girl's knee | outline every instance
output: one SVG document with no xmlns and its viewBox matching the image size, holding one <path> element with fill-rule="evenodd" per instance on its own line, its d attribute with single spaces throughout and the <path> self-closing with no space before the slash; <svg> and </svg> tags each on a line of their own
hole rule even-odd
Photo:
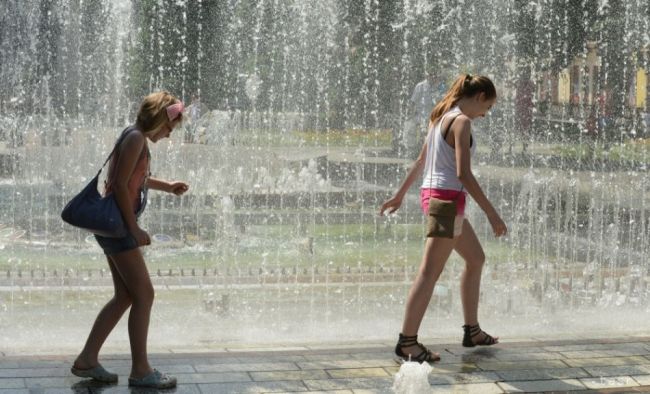
<svg viewBox="0 0 650 394">
<path fill-rule="evenodd" d="M 483 252 L 476 254 L 470 258 L 466 259 L 466 265 L 468 269 L 481 269 L 483 266 L 485 262 L 486 258 Z"/>
<path fill-rule="evenodd" d="M 115 304 L 124 309 L 126 309 L 131 306 L 132 302 L 132 298 L 131 297 L 128 293 L 122 292 L 117 292 L 113 298 Z"/>
<path fill-rule="evenodd" d="M 150 305 L 154 302 L 155 293 L 152 285 L 149 283 L 148 285 L 144 285 L 139 288 L 136 294 L 134 294 L 133 301 L 134 303 L 138 303 L 146 305 Z"/>
</svg>

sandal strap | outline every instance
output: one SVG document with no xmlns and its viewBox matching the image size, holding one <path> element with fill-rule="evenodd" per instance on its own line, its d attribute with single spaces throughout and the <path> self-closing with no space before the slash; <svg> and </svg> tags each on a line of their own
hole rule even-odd
<svg viewBox="0 0 650 394">
<path fill-rule="evenodd" d="M 420 353 L 415 357 L 410 356 L 412 360 L 420 362 L 428 361 L 432 358 L 431 351 L 422 345 L 418 343 L 418 344 L 422 350 L 422 352 Z"/>
<path fill-rule="evenodd" d="M 431 362 L 439 360 L 439 356 L 434 356 L 430 349 L 421 343 L 417 341 L 417 335 L 413 336 L 407 336 L 400 334 L 399 336 L 398 347 L 400 348 L 413 346 L 417 346 L 421 351 L 416 357 L 411 354 L 409 354 L 411 361 L 421 362 Z M 407 357 L 400 349 L 401 357 Z"/>
<path fill-rule="evenodd" d="M 463 327 L 468 334 L 472 338 L 481 334 L 484 334 L 484 338 L 479 342 L 475 344 L 479 345 L 492 345 L 496 343 L 496 340 L 490 335 L 486 332 L 481 329 L 479 324 L 477 324 L 472 326 L 468 325 L 464 325 Z"/>
<path fill-rule="evenodd" d="M 406 347 L 416 345 L 422 345 L 417 341 L 418 335 L 411 336 L 407 336 L 400 334 L 399 337 L 398 344 L 403 347 Z"/>
<path fill-rule="evenodd" d="M 469 331 L 471 336 L 475 336 L 481 333 L 482 331 L 482 330 L 478 324 L 477 325 L 471 326 L 469 326 Z"/>
</svg>

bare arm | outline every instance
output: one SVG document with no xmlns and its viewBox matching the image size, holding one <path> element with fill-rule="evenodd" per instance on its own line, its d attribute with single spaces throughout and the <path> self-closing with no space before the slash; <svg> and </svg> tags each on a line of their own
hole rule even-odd
<svg viewBox="0 0 650 394">
<path fill-rule="evenodd" d="M 461 114 L 451 128 L 453 135 L 453 144 L 455 148 L 457 175 L 458 178 L 468 192 L 487 216 L 492 226 L 496 236 L 504 235 L 507 231 L 506 227 L 495 208 L 486 196 L 473 174 L 471 168 L 470 142 L 471 132 L 471 121 L 465 116 Z"/>
<path fill-rule="evenodd" d="M 481 208 L 488 216 L 496 214 L 496 210 L 486 196 L 474 176 L 471 169 L 470 143 L 471 129 L 471 125 L 470 121 L 466 116 L 460 115 L 457 120 L 452 124 L 451 131 L 453 132 L 456 158 L 457 176 L 467 191 Z"/>
<path fill-rule="evenodd" d="M 170 183 L 166 181 L 155 178 L 149 177 L 146 182 L 146 186 L 151 189 L 163 191 L 167 192 L 169 191 Z"/>
<path fill-rule="evenodd" d="M 175 194 L 177 195 L 181 195 L 189 189 L 189 187 L 186 183 L 177 181 L 173 181 L 171 182 L 155 178 L 150 177 L 147 179 L 146 186 L 149 188 Z"/>
<path fill-rule="evenodd" d="M 408 190 L 415 181 L 421 174 L 425 164 L 427 148 L 427 143 L 425 142 L 418 157 L 409 170 L 406 177 L 396 193 L 393 197 L 383 203 L 379 213 L 382 217 L 384 213 L 387 209 L 389 213 L 393 213 L 398 210 L 401 205 L 402 201 Z"/>
</svg>

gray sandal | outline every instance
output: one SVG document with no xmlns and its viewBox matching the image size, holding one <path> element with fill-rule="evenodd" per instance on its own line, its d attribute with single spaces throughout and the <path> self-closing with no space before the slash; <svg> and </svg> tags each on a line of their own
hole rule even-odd
<svg viewBox="0 0 650 394">
<path fill-rule="evenodd" d="M 100 365 L 96 365 L 98 366 L 92 368 L 86 369 L 79 369 L 72 366 L 71 369 L 71 373 L 76 376 L 83 378 L 90 378 L 101 382 L 108 383 L 114 383 L 118 381 L 118 375 L 113 373 L 109 372 Z"/>
<path fill-rule="evenodd" d="M 177 381 L 176 377 L 170 375 L 164 374 L 155 369 L 154 368 L 153 372 L 140 379 L 129 378 L 129 386 L 134 387 L 152 388 L 159 389 L 163 389 L 172 388 L 176 387 Z"/>
</svg>

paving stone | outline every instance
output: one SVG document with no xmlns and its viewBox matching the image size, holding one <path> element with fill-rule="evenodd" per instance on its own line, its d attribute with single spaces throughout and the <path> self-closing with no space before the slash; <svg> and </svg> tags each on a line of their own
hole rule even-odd
<svg viewBox="0 0 650 394">
<path fill-rule="evenodd" d="M 69 374 L 69 368 L 12 368 L 10 369 L 0 369 L 0 378 L 18 378 L 25 377 L 23 378 L 36 377 L 61 377 L 65 376 Z"/>
<path fill-rule="evenodd" d="M 26 388 L 25 384 L 24 379 L 20 378 L 0 378 L 0 389 L 5 389 Z"/>
<path fill-rule="evenodd" d="M 650 364 L 650 360 L 646 358 L 639 356 L 630 356 L 626 357 L 607 357 L 597 358 L 575 359 L 568 359 L 563 361 L 570 366 L 575 367 L 607 366 L 612 365 L 629 365 L 646 364 Z"/>
<path fill-rule="evenodd" d="M 28 388 L 61 388 L 70 387 L 80 379 L 78 378 L 70 376 L 68 377 L 47 377 L 25 378 L 25 386 Z"/>
<path fill-rule="evenodd" d="M 497 354 L 496 359 L 500 361 L 526 361 L 545 360 L 549 360 L 564 359 L 565 357 L 561 353 L 557 352 L 542 352 L 538 353 L 529 352 L 525 353 L 501 353 Z"/>
<path fill-rule="evenodd" d="M 632 375 L 634 376 L 630 376 L 637 381 L 640 385 L 645 386 L 650 386 L 650 375 Z"/>
<path fill-rule="evenodd" d="M 581 350 L 583 351 L 578 351 L 558 352 L 563 356 L 568 359 L 591 358 L 607 357 L 609 356 L 606 351 L 600 350 Z"/>
<path fill-rule="evenodd" d="M 484 360 L 485 358 L 481 356 L 477 356 L 456 354 L 450 354 L 445 352 L 441 352 L 441 360 L 435 362 L 434 365 L 447 364 L 452 364 L 473 363 L 479 360 Z"/>
<path fill-rule="evenodd" d="M 582 378 L 580 379 L 584 385 L 590 389 L 602 389 L 609 388 L 630 387 L 639 386 L 639 383 L 629 376 L 610 376 L 612 377 L 589 378 Z"/>
<path fill-rule="evenodd" d="M 359 389 L 384 389 L 392 387 L 393 379 L 391 378 L 378 378 L 366 378 L 344 379 L 311 380 L 303 380 L 309 390 L 331 390 L 350 389 L 354 390 Z"/>
<path fill-rule="evenodd" d="M 329 378 L 328 374 L 323 370 L 300 370 L 296 371 L 282 371 L 260 372 L 249 372 L 254 381 L 271 381 L 275 380 L 280 381 L 301 380 L 308 379 L 325 379 Z"/>
<path fill-rule="evenodd" d="M 611 348 L 612 344 L 608 347 L 602 344 L 594 344 L 592 343 L 590 344 L 561 345 L 549 346 L 543 347 L 543 351 L 554 352 L 560 352 L 583 351 L 589 351 L 594 350 L 598 351 L 607 348 Z"/>
<path fill-rule="evenodd" d="M 71 361 L 57 360 L 17 360 L 13 361 L 5 362 L 0 359 L 0 368 L 19 368 L 23 369 L 42 368 L 54 368 L 69 367 L 72 363 Z"/>
<path fill-rule="evenodd" d="M 347 369 L 328 369 L 327 372 L 331 377 L 336 379 L 347 378 L 354 378 L 377 377 L 384 377 L 389 376 L 388 372 L 382 368 L 351 368 Z"/>
<path fill-rule="evenodd" d="M 305 352 L 309 351 L 309 347 L 299 346 L 289 346 L 285 347 L 266 347 L 260 348 L 256 347 L 246 348 L 226 348 L 226 351 L 231 352 L 243 353 L 252 352 L 261 352 L 259 353 L 278 351 L 276 352 L 281 352 L 296 351 Z"/>
<path fill-rule="evenodd" d="M 435 363 L 431 366 L 433 366 L 432 374 L 441 373 L 470 373 L 479 370 L 478 366 L 472 363 L 452 364 L 441 364 Z"/>
<path fill-rule="evenodd" d="M 298 370 L 300 369 L 296 363 L 229 363 L 225 364 L 198 364 L 194 365 L 194 369 L 199 373 L 214 372 L 234 372 L 267 371 L 279 371 Z"/>
<path fill-rule="evenodd" d="M 0 394 L 31 394 L 29 389 L 0 389 Z"/>
<path fill-rule="evenodd" d="M 309 391 L 302 381 L 267 381 L 265 382 L 233 383 L 207 384 L 199 384 L 198 386 L 202 394 L 219 394 L 240 393 L 244 394 L 249 393 L 270 393 L 293 392 L 304 392 Z"/>
<path fill-rule="evenodd" d="M 307 361 L 303 355 L 267 355 L 261 354 L 254 357 L 247 357 L 243 356 L 227 360 L 226 362 L 251 363 L 256 363 L 263 362 L 267 363 L 271 362 L 286 363 L 294 363 Z"/>
<path fill-rule="evenodd" d="M 637 347 L 633 348 L 626 348 L 606 350 L 602 351 L 609 356 L 617 356 L 615 357 L 622 356 L 646 356 L 650 355 L 650 350 L 645 348 L 640 348 Z"/>
<path fill-rule="evenodd" d="M 498 355 L 502 350 L 501 348 L 489 347 L 477 347 L 470 350 L 463 348 L 463 351 L 456 351 L 452 354 L 459 356 L 463 361 L 468 362 L 472 362 L 484 360 L 496 360 Z"/>
<path fill-rule="evenodd" d="M 564 361 L 556 360 L 537 360 L 535 361 L 522 361 L 500 362 L 481 362 L 477 363 L 478 367 L 483 370 L 492 370 L 496 371 L 503 370 L 522 369 L 555 368 L 565 368 L 567 365 L 562 362 Z"/>
<path fill-rule="evenodd" d="M 391 351 L 375 352 L 363 352 L 351 353 L 347 356 L 351 359 L 362 359 L 360 360 L 369 359 L 376 359 L 387 358 L 394 359 L 395 355 L 392 350 Z"/>
<path fill-rule="evenodd" d="M 336 360 L 312 362 L 300 362 L 296 364 L 301 368 L 306 370 L 311 369 L 323 369 L 346 368 L 382 367 L 389 367 L 397 365 L 395 360 L 383 358 L 385 359 L 363 360 Z"/>
<path fill-rule="evenodd" d="M 353 343 L 351 344 L 333 344 L 323 345 L 315 344 L 307 346 L 310 350 L 342 350 L 355 349 L 359 349 L 360 347 L 358 343 Z M 383 343 L 374 343 L 376 344 L 364 342 L 363 347 L 364 349 L 373 348 L 384 349 L 387 345 Z"/>
<path fill-rule="evenodd" d="M 608 343 L 595 343 L 573 344 L 550 346 L 543 347 L 543 351 L 552 351 L 550 352 L 559 351 L 567 352 L 574 351 L 601 351 L 617 349 L 630 349 L 637 348 L 642 349 L 648 346 L 648 343 L 638 342 L 610 342 Z"/>
<path fill-rule="evenodd" d="M 384 388 L 382 389 L 358 389 L 352 390 L 352 394 L 394 394 L 394 391 L 390 388 Z"/>
<path fill-rule="evenodd" d="M 192 365 L 186 365 L 170 364 L 168 365 L 155 365 L 154 368 L 161 370 L 161 372 L 175 375 L 176 374 L 189 374 L 197 372 Z M 109 368 L 105 366 L 110 372 L 118 374 L 121 377 L 128 378 L 131 370 L 130 362 L 127 366 L 123 363 L 120 365 L 114 365 Z"/>
<path fill-rule="evenodd" d="M 451 363 L 470 363 L 485 362 L 498 361 L 497 354 L 499 352 L 481 352 L 477 351 L 475 352 L 470 352 L 463 354 L 455 355 L 451 357 L 448 356 L 441 360 L 440 364 Z"/>
<path fill-rule="evenodd" d="M 519 381 L 524 380 L 528 381 L 539 380 L 553 380 L 586 377 L 591 377 L 583 368 L 548 368 L 546 369 L 518 370 L 502 370 L 496 371 L 497 375 L 504 381 Z"/>
<path fill-rule="evenodd" d="M 229 351 L 230 350 L 224 347 L 222 348 L 213 348 L 205 347 L 207 348 L 193 347 L 180 347 L 178 348 L 173 349 L 174 353 L 190 353 L 194 354 L 207 353 L 216 353 L 221 352 L 225 353 Z"/>
<path fill-rule="evenodd" d="M 558 380 L 539 380 L 527 381 L 505 382 L 496 383 L 507 393 L 514 392 L 542 392 L 557 391 L 586 390 L 586 387 L 577 379 L 562 379 Z"/>
<path fill-rule="evenodd" d="M 161 391 L 144 388 L 141 389 L 129 387 L 126 385 L 116 385 L 99 388 L 92 388 L 88 391 L 93 394 L 122 394 L 126 393 L 131 394 L 147 394 L 164 393 L 165 389 Z M 201 394 L 201 392 L 197 385 L 179 384 L 176 388 L 168 391 L 176 394 Z M 82 390 L 77 392 L 81 394 Z"/>
<path fill-rule="evenodd" d="M 430 374 L 428 377 L 429 383 L 432 385 L 468 384 L 493 382 L 501 380 L 497 374 L 492 372 L 476 372 L 474 373 L 448 374 Z"/>
<path fill-rule="evenodd" d="M 197 384 L 202 383 L 209 383 L 232 382 L 240 382 L 251 381 L 250 377 L 247 373 L 241 372 L 227 372 L 223 373 L 204 373 L 182 374 L 175 374 L 179 382 L 188 383 L 193 383 Z"/>
<path fill-rule="evenodd" d="M 479 383 L 475 384 L 470 384 L 448 385 L 433 386 L 431 393 L 436 393 L 473 394 L 490 394 L 503 393 L 503 391 L 497 384 L 493 383 Z"/>
<path fill-rule="evenodd" d="M 385 369 L 389 374 L 389 375 L 393 376 L 399 371 L 400 367 L 398 366 L 393 366 L 389 367 L 384 367 L 384 371 Z"/>
<path fill-rule="evenodd" d="M 333 390 L 329 391 L 305 391 L 304 394 L 353 394 L 355 393 L 351 390 Z M 289 394 L 293 392 L 283 392 L 285 393 L 280 393 L 283 394 Z"/>
<path fill-rule="evenodd" d="M 350 359 L 354 359 L 353 354 L 341 353 L 336 353 L 332 354 L 305 354 L 304 358 L 307 362 L 328 361 L 334 361 Z M 388 358 L 390 357 L 390 353 L 379 355 L 373 352 L 374 359 Z"/>
<path fill-rule="evenodd" d="M 593 377 L 619 376 L 636 375 L 642 375 L 650 373 L 650 365 L 626 365 L 624 366 L 613 366 L 591 367 L 585 367 L 584 369 Z"/>
</svg>

